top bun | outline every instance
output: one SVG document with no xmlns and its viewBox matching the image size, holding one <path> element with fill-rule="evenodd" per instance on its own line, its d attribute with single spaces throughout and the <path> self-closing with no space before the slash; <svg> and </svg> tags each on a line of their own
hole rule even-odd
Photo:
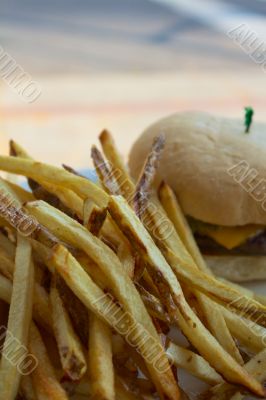
<svg viewBox="0 0 266 400">
<path fill-rule="evenodd" d="M 231 226 L 238 226 L 252 223 L 266 225 L 266 187 L 264 178 L 266 183 L 266 124 L 253 122 L 248 134 L 245 134 L 244 121 L 220 117 L 201 112 L 187 112 L 183 113 L 177 113 L 161 120 L 146 129 L 134 145 L 130 153 L 129 166 L 133 178 L 137 178 L 155 137 L 164 132 L 166 139 L 166 145 L 163 153 L 158 172 L 158 181 L 165 180 L 173 189 L 177 195 L 183 209 L 186 214 L 202 221 L 218 225 Z M 250 179 L 245 179 L 241 186 L 227 170 L 243 161 L 254 170 Z M 252 191 L 257 183 L 257 191 Z"/>
</svg>

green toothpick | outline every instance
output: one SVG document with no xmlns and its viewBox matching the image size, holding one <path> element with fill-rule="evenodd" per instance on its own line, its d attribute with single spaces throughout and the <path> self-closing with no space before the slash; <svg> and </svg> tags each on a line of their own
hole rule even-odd
<svg viewBox="0 0 266 400">
<path fill-rule="evenodd" d="M 245 107 L 245 124 L 246 130 L 245 128 L 245 133 L 249 133 L 249 130 L 252 123 L 254 112 L 253 108 L 251 107 Z"/>
</svg>

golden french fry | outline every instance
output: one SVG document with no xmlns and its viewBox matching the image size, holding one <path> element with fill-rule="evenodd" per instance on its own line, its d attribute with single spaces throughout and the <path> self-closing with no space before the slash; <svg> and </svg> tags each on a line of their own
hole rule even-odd
<svg viewBox="0 0 266 400">
<path fill-rule="evenodd" d="M 31 353 L 35 356 L 38 361 L 38 365 L 37 366 L 32 373 L 32 377 L 33 385 L 35 391 L 37 395 L 38 400 L 68 400 L 68 396 L 58 381 L 56 375 L 55 371 L 50 361 L 40 333 L 37 327 L 32 322 L 30 332 L 30 337 L 29 348 Z"/>
<path fill-rule="evenodd" d="M 195 269 L 198 268 L 207 274 L 213 275 L 209 269 L 208 269 L 195 241 L 193 234 L 177 201 L 175 194 L 168 185 L 163 182 L 159 189 L 159 198 L 169 218 L 172 222 L 181 240 L 189 253 L 195 261 Z M 212 333 L 227 352 L 241 364 L 244 364 L 242 357 L 230 332 L 222 314 L 217 305 L 213 301 L 203 294 L 199 292 L 196 292 L 196 297 L 203 311 L 209 327 Z M 175 252 L 175 246 L 170 249 Z M 171 246 L 171 241 L 168 245 Z"/>
<path fill-rule="evenodd" d="M 10 303 L 11 299 L 12 292 L 12 288 L 13 286 L 9 279 L 8 279 L 2 275 L 0 275 L 0 299 L 7 303 Z"/>
<path fill-rule="evenodd" d="M 106 157 L 109 162 L 109 166 L 112 172 L 112 176 L 117 182 L 121 192 L 125 198 L 129 201 L 131 201 L 134 195 L 135 189 L 135 185 L 132 181 L 129 175 L 126 167 L 116 147 L 112 137 L 108 131 L 104 130 L 101 134 L 99 138 L 102 146 L 102 148 Z"/>
<path fill-rule="evenodd" d="M 259 353 L 246 363 L 244 367 L 248 372 L 251 375 L 260 382 L 263 383 L 266 379 L 266 349 L 265 349 Z M 245 396 L 239 392 L 237 388 L 227 383 L 223 383 L 220 385 L 216 386 L 209 391 L 208 395 L 208 399 L 213 400 L 221 400 L 225 399 L 236 400 L 242 400 Z M 264 395 L 266 397 L 266 389 Z"/>
<path fill-rule="evenodd" d="M 1 231 L 0 233 L 0 249 L 9 259 L 13 261 L 15 260 L 15 256 L 16 248 L 15 244 L 11 242 L 7 236 L 5 236 Z"/>
<path fill-rule="evenodd" d="M 101 153 L 97 148 L 96 146 L 93 146 L 91 150 L 91 156 L 100 182 L 107 192 L 111 194 L 119 194 L 120 190 L 118 185 L 112 174 L 111 170 L 108 165 L 105 161 Z"/>
<path fill-rule="evenodd" d="M 75 381 L 81 379 L 87 371 L 87 364 L 83 353 L 82 346 L 78 337 L 74 331 L 71 321 L 64 306 L 63 302 L 56 287 L 55 281 L 53 279 L 50 291 L 50 299 L 54 332 L 57 343 L 63 370 L 69 378 Z"/>
<path fill-rule="evenodd" d="M 6 336 L 2 353 L 0 372 L 0 399 L 7 400 L 13 400 L 18 392 L 23 367 L 17 367 L 22 363 L 21 359 L 27 357 L 27 352 L 29 329 L 32 317 L 33 292 L 34 282 L 34 268 L 31 256 L 31 245 L 29 239 L 23 237 L 18 234 L 18 240 L 16 252 L 14 276 L 13 286 L 11 299 L 9 316 Z"/>
<path fill-rule="evenodd" d="M 151 195 L 151 186 L 154 180 L 158 165 L 161 154 L 164 148 L 165 140 L 164 136 L 162 135 L 155 138 L 150 152 L 147 157 L 135 188 L 135 192 L 132 201 L 132 206 L 136 214 L 140 217 L 144 214 L 147 207 L 148 202 Z M 118 194 L 117 192 L 112 194 Z"/>
<path fill-rule="evenodd" d="M 167 348 L 167 355 L 173 362 L 176 366 L 184 369 L 196 377 L 202 380 L 211 385 L 219 384 L 223 381 L 222 377 L 216 372 L 204 358 L 197 354 L 189 350 L 176 345 L 171 342 Z"/>
<path fill-rule="evenodd" d="M 90 325 L 89 334 L 89 371 L 92 384 L 91 389 L 92 395 L 96 398 L 110 400 L 115 400 L 115 391 L 114 370 L 112 358 L 112 335 L 111 328 L 104 322 L 98 318 L 95 314 L 91 314 L 89 318 L 89 327 Z"/>
<path fill-rule="evenodd" d="M 99 206 L 102 207 L 106 206 L 108 201 L 108 195 L 96 185 L 87 179 L 70 173 L 63 169 L 29 159 L 26 159 L 14 157 L 0 156 L 0 170 L 1 170 L 26 176 L 38 181 L 38 180 L 53 184 L 57 186 L 64 187 L 73 191 L 83 199 L 90 198 Z"/>
<path fill-rule="evenodd" d="M 83 203 L 82 199 L 78 196 L 72 191 L 55 185 L 52 183 L 43 182 L 42 180 L 36 179 L 36 181 L 41 185 L 49 192 L 56 196 L 65 206 L 70 208 L 82 220 L 82 215 Z M 26 159 L 33 160 L 33 159 L 19 144 L 14 141 L 10 141 L 11 155 L 19 157 Z M 30 201 L 30 199 L 26 200 L 26 199 L 22 202 Z"/>
</svg>

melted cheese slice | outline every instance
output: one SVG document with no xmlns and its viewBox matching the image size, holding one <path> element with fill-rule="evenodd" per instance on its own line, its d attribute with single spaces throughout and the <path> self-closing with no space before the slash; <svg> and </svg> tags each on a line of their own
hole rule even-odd
<svg viewBox="0 0 266 400">
<path fill-rule="evenodd" d="M 238 246 L 246 241 L 250 237 L 254 236 L 265 228 L 265 227 L 259 225 L 252 224 L 239 227 L 218 227 L 214 229 L 206 227 L 200 229 L 200 233 L 204 234 L 210 237 L 220 244 L 228 249 L 231 249 Z"/>
</svg>

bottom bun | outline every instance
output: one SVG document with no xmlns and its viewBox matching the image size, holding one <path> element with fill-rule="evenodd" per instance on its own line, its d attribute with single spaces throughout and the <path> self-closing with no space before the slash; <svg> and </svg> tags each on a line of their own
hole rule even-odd
<svg viewBox="0 0 266 400">
<path fill-rule="evenodd" d="M 204 256 L 205 260 L 214 273 L 216 275 L 231 281 L 234 282 L 243 282 L 259 280 L 266 280 L 266 256 Z"/>
</svg>

